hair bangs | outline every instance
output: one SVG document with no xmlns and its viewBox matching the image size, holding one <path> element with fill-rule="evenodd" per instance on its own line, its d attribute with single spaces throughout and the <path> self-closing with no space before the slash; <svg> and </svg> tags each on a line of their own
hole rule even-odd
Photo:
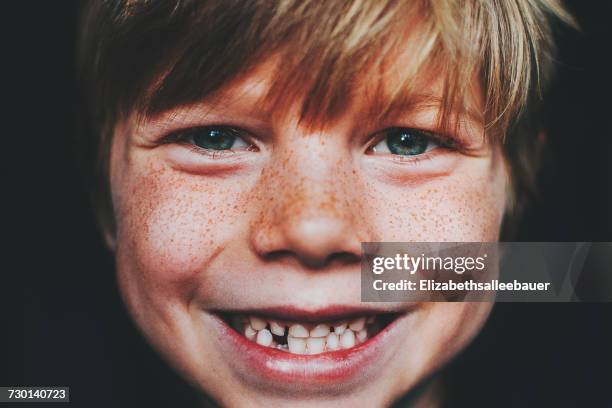
<svg viewBox="0 0 612 408">
<path fill-rule="evenodd" d="M 319 125 L 333 121 L 345 110 L 355 96 L 355 91 L 364 81 L 373 86 L 384 81 L 391 71 L 399 76 L 398 84 L 373 109 L 372 116 L 384 116 L 399 106 L 411 104 L 416 83 L 432 73 L 442 74 L 444 81 L 439 112 L 439 126 L 449 130 L 451 122 L 457 126 L 461 121 L 450 119 L 466 112 L 470 84 L 481 79 L 478 72 L 494 79 L 501 76 L 498 72 L 486 73 L 482 40 L 484 30 L 478 30 L 478 15 L 471 10 L 460 12 L 458 6 L 452 6 L 445 2 L 380 2 L 358 1 L 339 3 L 331 2 L 288 1 L 270 2 L 263 1 L 247 2 L 239 7 L 194 7 L 192 14 L 182 12 L 186 22 L 171 41 L 174 47 L 157 73 L 132 105 L 147 115 L 153 115 L 176 106 L 194 103 L 214 93 L 274 56 L 278 61 L 273 81 L 264 100 L 277 112 L 294 105 L 297 100 L 302 102 L 300 115 L 303 122 Z M 487 112 L 482 117 L 493 118 L 502 110 L 496 97 L 505 93 L 492 87 L 493 100 L 486 98 Z M 410 44 L 410 54 L 399 71 L 396 65 L 397 55 L 405 52 Z M 500 81 L 488 81 L 496 85 Z"/>
</svg>

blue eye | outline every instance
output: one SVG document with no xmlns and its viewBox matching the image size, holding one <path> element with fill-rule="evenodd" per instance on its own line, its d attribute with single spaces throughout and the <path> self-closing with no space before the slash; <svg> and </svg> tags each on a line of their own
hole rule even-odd
<svg viewBox="0 0 612 408">
<path fill-rule="evenodd" d="M 403 156 L 416 156 L 427 152 L 439 146 L 439 143 L 435 141 L 435 136 L 427 132 L 414 129 L 404 128 L 393 128 L 383 131 L 384 138 L 371 149 L 378 153 L 388 153 Z"/>
<path fill-rule="evenodd" d="M 232 128 L 220 126 L 216 126 L 214 127 L 203 127 L 187 129 L 181 133 L 181 138 L 187 142 L 188 142 L 203 149 L 221 151 L 226 150 L 245 149 L 251 146 L 240 137 L 240 132 Z"/>
</svg>

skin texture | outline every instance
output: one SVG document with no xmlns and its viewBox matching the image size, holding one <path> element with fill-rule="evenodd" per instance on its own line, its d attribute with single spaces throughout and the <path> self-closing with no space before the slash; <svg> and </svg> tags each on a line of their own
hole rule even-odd
<svg viewBox="0 0 612 408">
<path fill-rule="evenodd" d="M 210 318 L 209 311 L 287 305 L 311 311 L 331 304 L 360 305 L 360 241 L 497 241 L 506 198 L 507 170 L 498 145 L 482 143 L 483 125 L 477 118 L 465 119 L 456 137 L 466 149 L 435 148 L 415 159 L 370 151 L 382 129 L 403 126 L 436 131 L 437 105 L 413 105 L 381 120 L 368 114 L 384 95 L 365 86 L 357 87 L 349 107 L 333 123 L 300 123 L 298 114 L 301 100 L 283 110 L 270 111 L 263 98 L 274 76 L 278 61 L 272 58 L 224 86 L 216 96 L 148 119 L 130 118 L 116 127 L 111 154 L 111 185 L 117 224 L 116 249 L 117 272 L 122 294 L 132 316 L 153 346 L 180 372 L 212 398 L 227 406 L 383 406 L 404 394 L 463 348 L 483 324 L 492 306 L 487 303 L 425 303 L 418 306 L 398 327 L 401 334 L 389 343 L 385 362 L 367 380 L 289 392 L 264 381 L 255 386 L 232 364 Z M 257 147 L 211 156 L 183 143 L 162 141 L 168 133 L 189 126 L 228 124 L 246 130 L 248 141 Z M 413 91 L 428 96 L 441 95 L 441 79 L 432 74 Z M 475 112 L 483 109 L 476 84 L 469 102 Z M 391 90 L 395 84 L 391 75 L 382 82 L 382 89 Z M 402 309 L 401 303 L 387 306 Z"/>
</svg>

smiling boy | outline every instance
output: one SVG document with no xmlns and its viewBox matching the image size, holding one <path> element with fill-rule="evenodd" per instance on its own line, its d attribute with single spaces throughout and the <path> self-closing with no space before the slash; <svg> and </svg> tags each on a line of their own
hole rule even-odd
<svg viewBox="0 0 612 408">
<path fill-rule="evenodd" d="M 551 20 L 570 20 L 556 1 L 290 1 L 124 1 L 90 2 L 82 19 L 81 61 L 94 119 L 92 126 L 101 165 L 97 204 L 106 240 L 115 253 L 119 285 L 130 314 L 154 348 L 203 393 L 224 406 L 386 406 L 411 391 L 455 355 L 475 336 L 491 309 L 490 303 L 360 303 L 360 243 L 369 241 L 492 242 L 500 239 L 503 218 L 520 207 L 534 173 L 540 98 L 552 70 Z"/>
</svg>

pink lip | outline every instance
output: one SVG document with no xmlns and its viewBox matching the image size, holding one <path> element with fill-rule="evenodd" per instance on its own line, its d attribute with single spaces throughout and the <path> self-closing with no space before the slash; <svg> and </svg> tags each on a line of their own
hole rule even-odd
<svg viewBox="0 0 612 408">
<path fill-rule="evenodd" d="M 382 357 L 385 351 L 390 352 L 386 346 L 403 316 L 399 316 L 374 337 L 361 344 L 350 349 L 324 353 L 316 355 L 298 355 L 262 346 L 243 337 L 216 315 L 212 313 L 213 319 L 219 329 L 220 341 L 229 347 L 228 352 L 231 352 L 231 365 L 253 380 L 255 374 L 257 383 L 263 382 L 276 385 L 288 383 L 302 387 L 328 385 L 349 382 L 356 377 L 364 377 L 370 371 L 375 371 L 386 359 Z M 331 320 L 358 314 L 364 315 L 364 309 L 358 309 L 334 306 L 312 312 L 286 308 L 262 309 L 252 313 L 269 315 L 290 320 L 310 321 L 315 319 L 322 320 Z"/>
</svg>

